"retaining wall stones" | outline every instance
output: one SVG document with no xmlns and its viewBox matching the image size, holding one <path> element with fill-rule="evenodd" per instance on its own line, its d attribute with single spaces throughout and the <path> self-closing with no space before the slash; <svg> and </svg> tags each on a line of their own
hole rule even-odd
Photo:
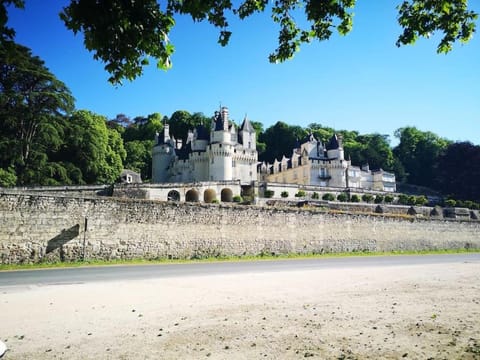
<svg viewBox="0 0 480 360">
<path fill-rule="evenodd" d="M 87 259 L 178 258 L 200 258 L 210 256 L 226 256 L 291 253 L 320 253 L 337 252 L 480 248 L 480 222 L 469 220 L 428 219 L 387 214 L 345 214 L 316 209 L 306 209 L 190 203 L 178 203 L 108 198 L 104 197 L 80 198 L 33 194 L 16 194 L 0 193 L 0 263 L 4 264 L 49 261 L 72 261 L 81 259 L 84 255 Z"/>
</svg>

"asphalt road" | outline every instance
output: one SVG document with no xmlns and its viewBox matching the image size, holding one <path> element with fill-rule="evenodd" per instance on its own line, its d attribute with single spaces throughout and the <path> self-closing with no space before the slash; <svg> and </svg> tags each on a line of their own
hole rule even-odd
<svg viewBox="0 0 480 360">
<path fill-rule="evenodd" d="M 256 261 L 222 262 L 195 263 L 112 266 L 105 266 L 32 270 L 8 271 L 0 272 L 0 287 L 39 285 L 41 286 L 50 285 L 70 284 L 112 281 L 176 277 L 181 276 L 204 276 L 224 274 L 278 272 L 286 271 L 365 267 L 400 266 L 406 266 L 474 262 L 480 263 L 480 253 L 469 253 L 467 254 L 423 255 L 393 256 L 376 256 L 304 259 Z"/>
</svg>

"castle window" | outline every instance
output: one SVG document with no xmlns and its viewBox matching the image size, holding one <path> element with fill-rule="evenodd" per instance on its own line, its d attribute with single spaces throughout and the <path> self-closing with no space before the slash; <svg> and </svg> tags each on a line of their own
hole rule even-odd
<svg viewBox="0 0 480 360">
<path fill-rule="evenodd" d="M 236 167 L 236 162 L 234 161 L 232 161 L 232 167 Z"/>
<path fill-rule="evenodd" d="M 222 146 L 221 142 L 219 145 L 220 149 Z"/>
<path fill-rule="evenodd" d="M 211 162 L 213 165 L 214 161 L 214 158 L 212 157 Z"/>
<path fill-rule="evenodd" d="M 248 147 L 250 150 L 251 146 L 251 142 L 248 142 Z"/>
</svg>

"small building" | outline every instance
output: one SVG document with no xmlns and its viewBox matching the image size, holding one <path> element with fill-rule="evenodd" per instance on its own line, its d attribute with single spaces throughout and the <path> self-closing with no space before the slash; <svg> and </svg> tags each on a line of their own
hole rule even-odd
<svg viewBox="0 0 480 360">
<path fill-rule="evenodd" d="M 142 183 L 141 174 L 131 170 L 125 169 L 121 171 L 120 178 L 120 183 L 129 184 L 138 184 Z"/>
</svg>

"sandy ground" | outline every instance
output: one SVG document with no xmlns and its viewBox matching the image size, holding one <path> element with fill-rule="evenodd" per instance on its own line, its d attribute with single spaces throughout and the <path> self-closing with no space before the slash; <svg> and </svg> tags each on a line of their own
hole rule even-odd
<svg viewBox="0 0 480 360">
<path fill-rule="evenodd" d="M 198 276 L 136 281 L 123 281 L 102 283 L 2 288 L 0 295 L 0 339 L 10 348 L 3 359 L 295 359 L 312 357 L 322 359 L 480 359 L 480 266 L 479 262 L 461 264 L 365 268 Z"/>
</svg>

